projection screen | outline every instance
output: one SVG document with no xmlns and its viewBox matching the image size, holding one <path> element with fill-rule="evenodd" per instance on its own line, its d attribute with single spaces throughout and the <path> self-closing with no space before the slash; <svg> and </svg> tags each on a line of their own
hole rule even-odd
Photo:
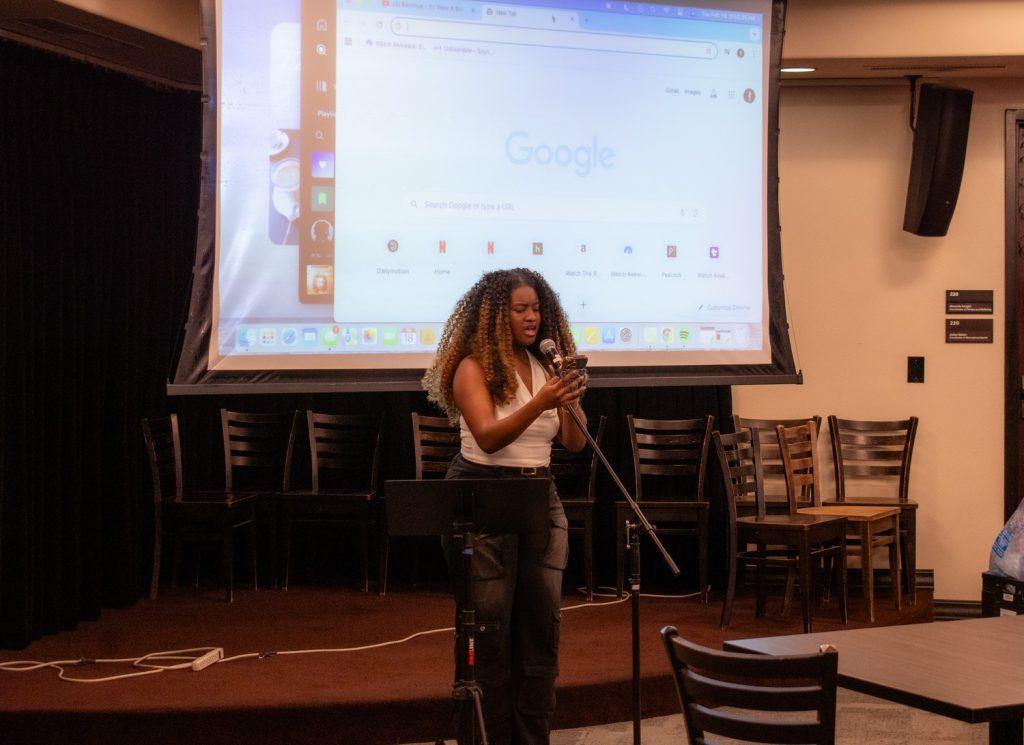
<svg viewBox="0 0 1024 745">
<path fill-rule="evenodd" d="M 797 381 L 786 321 L 778 231 L 777 158 L 778 73 L 785 7 L 777 0 L 728 0 L 685 5 L 597 0 L 210 0 L 204 4 L 205 45 L 204 176 L 196 264 L 185 340 L 170 393 L 200 392 L 210 383 L 281 390 L 413 389 L 431 359 L 442 327 L 456 300 L 487 270 L 522 266 L 541 271 L 561 297 L 579 350 L 590 356 L 593 385 L 772 383 Z"/>
</svg>

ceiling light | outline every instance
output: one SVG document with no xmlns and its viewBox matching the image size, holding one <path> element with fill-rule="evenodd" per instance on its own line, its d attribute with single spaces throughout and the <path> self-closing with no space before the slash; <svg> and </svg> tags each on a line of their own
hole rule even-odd
<svg viewBox="0 0 1024 745">
<path fill-rule="evenodd" d="M 816 71 L 816 68 L 812 67 L 785 67 L 781 68 L 781 72 L 786 73 L 811 73 Z"/>
</svg>

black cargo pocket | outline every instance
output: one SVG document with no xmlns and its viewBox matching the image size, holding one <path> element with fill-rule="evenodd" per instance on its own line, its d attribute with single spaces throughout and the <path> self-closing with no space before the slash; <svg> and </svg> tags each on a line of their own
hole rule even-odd
<svg viewBox="0 0 1024 745">
<path fill-rule="evenodd" d="M 564 514 L 552 518 L 548 543 L 542 561 L 544 567 L 561 571 L 566 568 L 568 557 L 568 522 Z"/>
<path fill-rule="evenodd" d="M 478 536 L 474 544 L 474 554 L 472 560 L 472 576 L 474 581 L 497 579 L 507 575 L 507 557 L 509 537 L 488 536 L 484 537 Z"/>
</svg>

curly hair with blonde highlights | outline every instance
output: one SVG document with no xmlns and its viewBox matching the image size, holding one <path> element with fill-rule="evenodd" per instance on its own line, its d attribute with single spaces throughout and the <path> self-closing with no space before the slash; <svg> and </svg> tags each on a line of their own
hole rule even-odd
<svg viewBox="0 0 1024 745">
<path fill-rule="evenodd" d="M 458 420 L 459 412 L 453 399 L 453 381 L 458 364 L 469 355 L 483 368 L 485 383 L 495 403 L 505 405 L 514 397 L 517 386 L 513 356 L 514 344 L 510 321 L 510 305 L 512 292 L 522 286 L 529 286 L 536 292 L 540 307 L 540 323 L 536 339 L 528 351 L 540 359 L 539 345 L 541 340 L 551 338 L 563 354 L 574 354 L 576 350 L 565 314 L 556 294 L 541 274 L 526 268 L 516 268 L 485 273 L 457 303 L 443 330 L 434 362 L 423 378 L 423 385 L 429 399 L 441 408 L 453 423 Z"/>
</svg>

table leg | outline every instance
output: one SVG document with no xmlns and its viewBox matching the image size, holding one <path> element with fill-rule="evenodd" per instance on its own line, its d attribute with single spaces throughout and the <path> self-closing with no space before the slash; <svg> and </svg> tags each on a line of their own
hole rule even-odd
<svg viewBox="0 0 1024 745">
<path fill-rule="evenodd" d="M 901 526 L 905 521 L 905 545 L 902 552 L 907 581 L 910 605 L 914 605 L 916 601 L 916 510 L 908 509 L 901 516 Z"/>
<path fill-rule="evenodd" d="M 867 606 L 868 617 L 869 623 L 874 623 L 874 583 L 872 559 L 872 541 L 871 526 L 867 520 L 860 523 L 861 531 L 861 564 L 864 595 Z"/>
<path fill-rule="evenodd" d="M 990 722 L 989 727 L 989 745 L 1020 745 L 1024 739 L 1024 720 L 1019 718 L 1014 720 L 994 721 Z"/>
</svg>

